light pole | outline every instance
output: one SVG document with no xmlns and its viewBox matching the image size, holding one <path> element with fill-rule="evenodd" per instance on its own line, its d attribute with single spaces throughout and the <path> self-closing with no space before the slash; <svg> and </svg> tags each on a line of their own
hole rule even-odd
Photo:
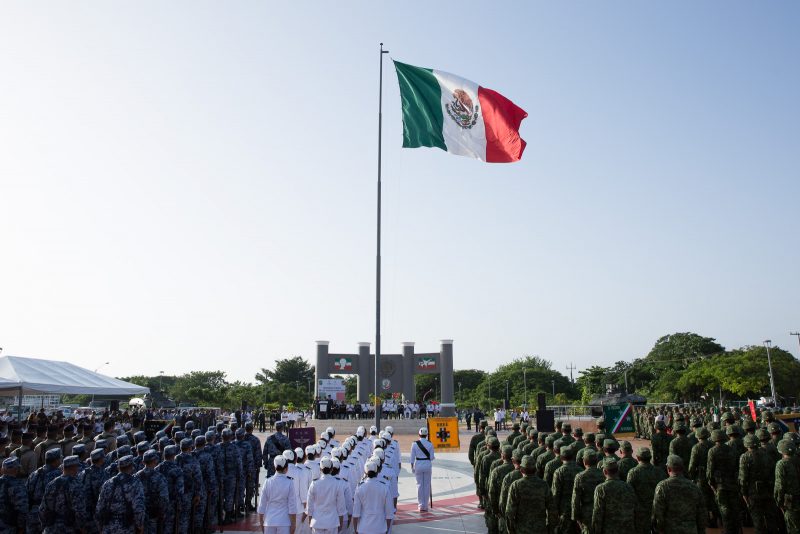
<svg viewBox="0 0 800 534">
<path fill-rule="evenodd" d="M 491 396 L 491 380 L 489 377 L 488 382 L 488 399 L 490 406 L 490 410 L 491 408 L 491 403 L 492 405 Z"/>
<path fill-rule="evenodd" d="M 462 387 L 462 383 L 460 382 L 458 382 L 459 392 L 458 397 L 459 395 L 459 402 L 463 404 L 461 388 Z"/>
<path fill-rule="evenodd" d="M 94 370 L 94 373 L 96 373 L 105 366 L 110 364 L 110 362 L 106 361 L 108 362 L 105 362 L 99 366 Z M 95 398 L 95 396 L 96 395 L 92 394 L 92 398 L 91 402 L 94 402 Z"/>
<path fill-rule="evenodd" d="M 799 344 L 800 342 L 800 332 L 790 332 L 790 335 L 795 336 L 797 337 Z M 2 351 L 1 347 L 0 350 L 1 351 Z"/>
<path fill-rule="evenodd" d="M 527 386 L 526 373 L 527 369 L 523 367 L 523 372 L 524 392 L 524 407 L 526 411 L 527 409 Z"/>
<path fill-rule="evenodd" d="M 767 352 L 769 371 L 770 385 L 771 389 L 771 393 L 775 407 L 778 408 L 778 401 L 777 397 L 774 383 L 774 379 L 771 361 L 771 357 L 770 350 L 771 340 L 764 340 L 764 342 Z"/>
<path fill-rule="evenodd" d="M 505 381 L 506 391 L 504 405 L 504 407 L 507 411 L 510 407 L 509 386 L 509 381 L 507 380 Z"/>
<path fill-rule="evenodd" d="M 555 395 L 555 380 L 553 379 L 551 380 L 552 386 L 552 393 L 554 397 Z"/>
</svg>

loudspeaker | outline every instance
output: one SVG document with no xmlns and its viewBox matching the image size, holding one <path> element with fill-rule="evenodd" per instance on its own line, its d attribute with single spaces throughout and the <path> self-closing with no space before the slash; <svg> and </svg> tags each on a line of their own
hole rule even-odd
<svg viewBox="0 0 800 534">
<path fill-rule="evenodd" d="M 538 406 L 538 410 L 541 411 L 546 410 L 546 394 L 544 393 L 538 393 L 537 398 Z"/>
<path fill-rule="evenodd" d="M 536 429 L 540 432 L 555 432 L 555 427 L 554 410 L 537 410 L 536 415 Z"/>
<path fill-rule="evenodd" d="M 110 411 L 119 411 L 119 401 L 117 400 L 114 400 L 110 401 Z"/>
</svg>

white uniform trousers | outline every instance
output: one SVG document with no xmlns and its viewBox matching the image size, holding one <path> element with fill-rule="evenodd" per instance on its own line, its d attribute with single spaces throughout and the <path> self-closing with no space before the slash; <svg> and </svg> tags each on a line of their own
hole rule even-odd
<svg viewBox="0 0 800 534">
<path fill-rule="evenodd" d="M 264 534 L 290 534 L 290 526 L 264 526 Z"/>
<path fill-rule="evenodd" d="M 424 462 L 418 462 L 415 466 L 415 474 L 417 489 L 418 508 L 421 510 L 428 510 L 431 492 L 431 483 L 432 473 L 431 462 L 426 461 Z M 428 464 L 423 466 L 423 464 Z"/>
</svg>

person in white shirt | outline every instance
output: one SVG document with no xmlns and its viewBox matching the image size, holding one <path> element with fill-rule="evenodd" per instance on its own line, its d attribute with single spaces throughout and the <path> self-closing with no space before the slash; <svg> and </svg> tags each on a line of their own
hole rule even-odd
<svg viewBox="0 0 800 534">
<path fill-rule="evenodd" d="M 332 459 L 325 455 L 320 461 L 321 477 L 312 483 L 308 493 L 307 502 L 307 514 L 311 520 L 310 525 L 314 534 L 338 534 L 344 523 L 344 517 L 347 511 L 343 496 L 343 492 L 339 491 L 340 486 L 338 480 L 330 475 L 332 467 Z"/>
<path fill-rule="evenodd" d="M 339 482 L 339 491 L 341 491 L 346 510 L 346 514 L 344 519 L 342 528 L 338 531 L 342 533 L 349 529 L 351 516 L 353 511 L 353 494 L 352 489 L 347 480 L 340 476 L 341 464 L 337 458 L 332 458 L 332 464 L 331 475 Z"/>
<path fill-rule="evenodd" d="M 303 515 L 305 507 L 305 499 L 307 495 L 307 487 L 304 488 L 304 475 L 306 470 L 304 466 L 298 466 L 296 462 L 297 458 L 296 453 L 290 449 L 283 452 L 282 455 L 287 461 L 287 476 L 292 479 L 294 486 L 294 494 L 297 504 L 297 511 L 295 514 L 295 522 L 296 530 L 303 522 Z M 303 493 L 305 488 L 306 494 Z"/>
<path fill-rule="evenodd" d="M 263 529 L 264 534 L 293 534 L 295 530 L 295 515 L 298 513 L 294 482 L 287 474 L 287 460 L 281 455 L 274 458 L 275 475 L 266 480 L 262 489 L 258 508 L 259 524 Z"/>
<path fill-rule="evenodd" d="M 316 445 L 310 445 L 305 448 L 306 457 L 305 464 L 310 470 L 310 479 L 309 486 L 314 481 L 320 478 L 320 470 L 319 461 L 315 460 L 316 454 Z"/>
<path fill-rule="evenodd" d="M 410 455 L 411 468 L 416 478 L 417 490 L 418 508 L 420 512 L 428 511 L 428 506 L 431 499 L 431 486 L 432 464 L 435 457 L 434 448 L 431 442 L 427 439 L 428 433 L 427 428 L 422 427 L 418 433 L 421 438 L 412 444 Z"/>
<path fill-rule="evenodd" d="M 364 468 L 367 478 L 358 485 L 354 496 L 353 519 L 356 534 L 386 534 L 394 518 L 395 510 L 393 506 L 388 486 L 377 478 L 379 469 L 377 462 L 368 462 Z"/>
</svg>

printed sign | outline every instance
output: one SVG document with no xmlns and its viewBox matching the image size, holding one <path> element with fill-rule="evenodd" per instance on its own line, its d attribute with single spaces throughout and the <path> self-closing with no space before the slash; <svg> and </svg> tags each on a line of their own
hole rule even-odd
<svg viewBox="0 0 800 534">
<path fill-rule="evenodd" d="M 417 357 L 417 368 L 421 370 L 430 370 L 428 371 L 436 370 L 436 363 L 435 358 L 431 357 Z"/>
<path fill-rule="evenodd" d="M 342 379 L 319 379 L 318 384 L 317 393 L 321 399 L 345 400 L 345 386 Z"/>
<path fill-rule="evenodd" d="M 610 430 L 615 436 L 618 434 L 634 434 L 635 430 L 633 418 L 632 403 L 608 405 L 603 406 L 604 417 L 606 424 L 606 428 Z"/>
<path fill-rule="evenodd" d="M 458 451 L 460 448 L 458 421 L 456 417 L 431 417 L 427 419 L 428 436 L 435 449 L 453 450 Z"/>
<path fill-rule="evenodd" d="M 341 372 L 352 371 L 353 369 L 353 359 L 348 357 L 339 357 L 334 360 L 333 365 L 334 369 Z"/>
<path fill-rule="evenodd" d="M 161 430 L 166 430 L 174 424 L 174 420 L 160 420 L 154 419 L 150 420 L 145 420 L 143 428 L 148 440 L 152 441 L 155 437 L 156 433 Z"/>
<path fill-rule="evenodd" d="M 292 428 L 288 430 L 288 435 L 292 448 L 296 448 L 299 447 L 305 449 L 306 446 L 316 443 L 316 436 L 315 427 L 307 427 L 303 428 Z"/>
</svg>

